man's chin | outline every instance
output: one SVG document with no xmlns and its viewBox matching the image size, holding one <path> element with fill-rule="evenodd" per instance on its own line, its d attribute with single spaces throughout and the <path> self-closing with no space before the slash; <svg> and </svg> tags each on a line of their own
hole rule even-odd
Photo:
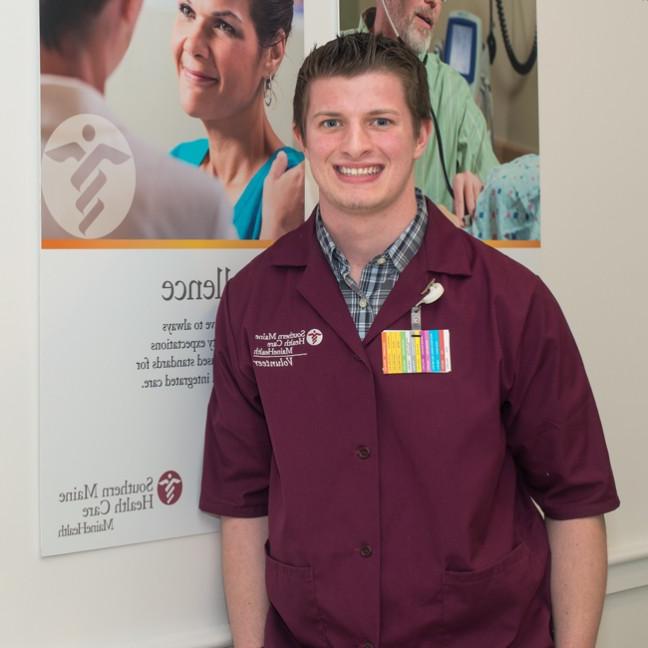
<svg viewBox="0 0 648 648">
<path fill-rule="evenodd" d="M 410 49 L 420 56 L 429 52 L 432 42 L 432 33 L 422 34 L 413 29 L 412 29 L 402 34 L 402 39 Z"/>
</svg>

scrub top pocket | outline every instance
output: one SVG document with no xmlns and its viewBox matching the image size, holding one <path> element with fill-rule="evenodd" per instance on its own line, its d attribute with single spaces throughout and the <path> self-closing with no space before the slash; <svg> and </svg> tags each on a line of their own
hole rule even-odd
<svg viewBox="0 0 648 648">
<path fill-rule="evenodd" d="M 442 593 L 443 603 L 444 646 L 455 648 L 484 648 L 484 636 L 489 638 L 488 647 L 493 648 L 504 648 L 513 645 L 520 628 L 520 623 L 542 583 L 542 572 L 535 563 L 526 544 L 521 543 L 494 565 L 482 570 L 465 572 L 445 571 L 443 577 Z"/>
<path fill-rule="evenodd" d="M 266 545 L 266 587 L 271 605 L 281 618 L 295 639 L 301 644 L 314 648 L 326 647 L 330 645 L 326 639 L 323 622 L 315 593 L 315 586 L 312 568 L 308 565 L 300 566 L 291 565 L 277 560 L 271 556 Z M 266 645 L 271 645 L 266 636 Z"/>
</svg>

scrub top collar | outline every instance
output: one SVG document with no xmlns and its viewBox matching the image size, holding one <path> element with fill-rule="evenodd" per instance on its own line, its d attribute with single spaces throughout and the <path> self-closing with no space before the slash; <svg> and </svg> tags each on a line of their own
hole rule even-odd
<svg viewBox="0 0 648 648">
<path fill-rule="evenodd" d="M 454 226 L 427 198 L 428 226 L 420 249 L 401 274 L 375 318 L 365 337 L 361 340 L 337 281 L 317 239 L 315 229 L 317 208 L 303 225 L 282 237 L 268 251 L 270 263 L 274 266 L 301 272 L 301 276 L 296 284 L 296 289 L 318 314 L 322 321 L 332 328 L 347 346 L 355 357 L 369 366 L 369 361 L 365 350 L 378 336 L 411 309 L 420 298 L 421 292 L 433 277 L 438 279 L 441 274 L 468 277 L 472 272 L 473 256 L 468 239 L 469 235 Z"/>
<path fill-rule="evenodd" d="M 473 257 L 468 239 L 468 234 L 451 223 L 427 197 L 426 200 L 428 219 L 427 230 L 419 253 L 424 256 L 423 262 L 426 269 L 436 273 L 466 277 L 472 275 Z M 269 252 L 273 266 L 306 267 L 317 257 L 325 258 L 316 237 L 315 228 L 318 206 L 316 206 L 311 215 L 304 224 L 281 238 L 270 248 Z"/>
</svg>

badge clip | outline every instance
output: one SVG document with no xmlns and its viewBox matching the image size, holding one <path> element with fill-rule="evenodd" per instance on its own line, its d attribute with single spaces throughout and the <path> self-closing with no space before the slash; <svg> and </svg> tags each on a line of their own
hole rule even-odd
<svg viewBox="0 0 648 648">
<path fill-rule="evenodd" d="M 422 297 L 411 310 L 411 333 L 413 337 L 420 337 L 421 335 L 422 324 L 421 309 L 422 305 L 434 303 L 436 301 L 444 294 L 444 287 L 439 283 L 437 283 L 435 278 L 433 278 L 421 293 Z"/>
</svg>

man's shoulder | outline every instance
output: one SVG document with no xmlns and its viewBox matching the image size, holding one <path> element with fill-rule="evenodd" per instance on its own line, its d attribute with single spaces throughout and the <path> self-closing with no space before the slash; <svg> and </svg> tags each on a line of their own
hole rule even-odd
<svg viewBox="0 0 648 648">
<path fill-rule="evenodd" d="M 489 290 L 492 295 L 506 302 L 512 299 L 528 299 L 542 282 L 537 275 L 519 262 L 495 248 L 452 224 L 432 202 L 431 204 L 429 225 L 432 229 L 430 233 L 432 237 L 439 237 L 438 245 L 453 250 L 451 255 L 463 257 L 465 263 L 456 267 L 464 270 L 464 274 L 468 276 L 484 290 Z"/>
<path fill-rule="evenodd" d="M 466 101 L 474 101 L 471 94 L 469 86 L 463 76 L 447 63 L 443 62 L 438 54 L 428 54 L 426 61 L 426 66 L 431 93 L 445 93 L 455 101 L 460 98 Z"/>
<path fill-rule="evenodd" d="M 531 295 L 542 282 L 538 276 L 527 267 L 495 247 L 484 242 L 469 234 L 464 232 L 470 246 L 474 249 L 479 266 L 488 276 L 490 280 L 496 283 L 496 287 L 506 295 L 521 294 Z"/>
<path fill-rule="evenodd" d="M 81 127 L 87 124 L 93 127 L 95 146 L 103 142 L 125 141 L 128 147 L 123 150 L 134 165 L 135 181 L 130 211 L 121 224 L 110 234 L 110 238 L 180 238 L 217 239 L 234 238 L 230 203 L 220 183 L 202 172 L 178 160 L 134 134 L 112 113 L 105 99 L 97 90 L 78 79 L 46 75 L 41 78 L 41 144 L 44 150 L 55 131 L 70 118 L 83 117 L 83 121 L 70 129 L 69 140 L 80 139 Z M 115 181 L 112 167 L 108 163 L 108 182 Z M 60 232 L 53 237 L 60 238 L 64 234 Z M 83 144 L 86 152 L 92 148 Z"/>
<path fill-rule="evenodd" d="M 292 267 L 299 268 L 306 265 L 311 246 L 315 242 L 313 230 L 313 224 L 310 219 L 295 229 L 285 234 L 249 262 L 228 282 L 229 292 L 244 295 L 257 290 L 267 290 L 269 286 L 274 286 L 277 275 L 277 267 Z M 281 289 L 279 285 L 274 289 Z"/>
<path fill-rule="evenodd" d="M 96 115 L 115 123 L 115 120 L 104 97 L 93 87 L 79 79 L 49 74 L 42 74 L 40 80 L 41 116 L 41 137 L 48 137 L 62 123 L 67 119 L 79 115 L 87 114 Z"/>
</svg>

